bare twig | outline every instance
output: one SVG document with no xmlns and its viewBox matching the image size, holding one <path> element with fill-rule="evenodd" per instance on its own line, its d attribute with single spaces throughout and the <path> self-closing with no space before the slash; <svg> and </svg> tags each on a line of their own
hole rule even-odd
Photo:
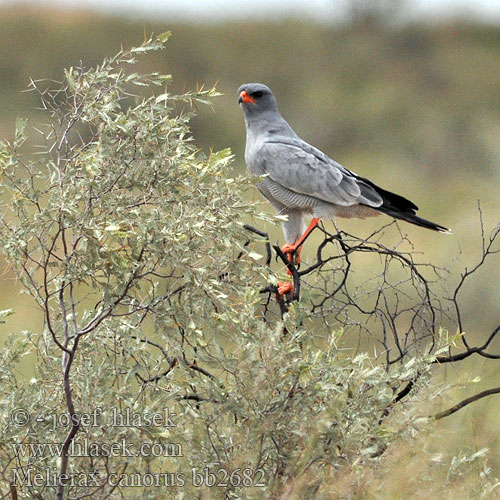
<svg viewBox="0 0 500 500">
<path fill-rule="evenodd" d="M 468 405 L 483 398 L 491 395 L 500 393 L 500 387 L 496 387 L 488 390 L 483 391 L 475 395 L 465 399 L 458 403 L 452 407 L 444 411 L 438 413 L 433 417 L 436 419 L 440 419 L 451 415 Z"/>
</svg>

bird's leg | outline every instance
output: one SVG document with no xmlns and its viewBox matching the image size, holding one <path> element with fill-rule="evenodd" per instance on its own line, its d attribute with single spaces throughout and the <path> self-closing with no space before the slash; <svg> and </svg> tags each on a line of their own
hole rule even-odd
<svg viewBox="0 0 500 500">
<path fill-rule="evenodd" d="M 307 237 L 318 224 L 319 218 L 314 217 L 308 227 L 300 238 L 293 244 L 286 244 L 281 248 L 282 252 L 289 255 L 289 261 L 292 262 L 292 256 L 295 252 L 295 263 L 298 264 L 301 262 L 300 254 L 302 247 L 302 245 Z M 291 274 L 289 270 L 288 269 L 288 274 Z"/>
<path fill-rule="evenodd" d="M 318 224 L 319 219 L 314 217 L 308 227 L 300 238 L 293 244 L 286 244 L 280 249 L 284 254 L 288 255 L 289 262 L 292 263 L 293 255 L 295 255 L 295 264 L 297 265 L 301 263 L 300 254 L 302 245 L 307 237 Z M 281 296 L 287 293 L 293 293 L 293 283 L 290 281 L 286 282 L 278 282 L 278 292 Z M 292 272 L 287 268 L 287 272 L 291 277 Z"/>
</svg>

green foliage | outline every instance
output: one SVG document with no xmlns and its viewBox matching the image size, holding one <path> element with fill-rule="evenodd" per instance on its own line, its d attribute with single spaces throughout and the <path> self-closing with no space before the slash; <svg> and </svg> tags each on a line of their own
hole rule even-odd
<svg viewBox="0 0 500 500">
<path fill-rule="evenodd" d="M 193 144 L 189 128 L 189 105 L 218 95 L 213 89 L 173 96 L 164 86 L 171 76 L 131 72 L 138 56 L 162 49 L 166 34 L 106 60 L 94 69 L 69 68 L 62 88 L 53 89 L 38 81 L 32 84 L 50 115 L 49 124 L 39 128 L 45 142 L 37 159 L 21 154 L 27 123 L 19 120 L 14 142 L 0 145 L 0 170 L 3 195 L 0 247 L 45 318 L 43 329 L 10 339 L 1 351 L 0 459 L 2 464 L 2 492 L 14 491 L 19 498 L 77 497 L 154 499 L 176 494 L 181 498 L 261 498 L 284 491 L 291 482 L 315 470 L 313 485 L 334 466 L 376 463 L 383 451 L 399 436 L 406 436 L 417 420 L 410 401 L 395 422 L 386 417 L 398 391 L 415 379 L 424 388 L 431 359 L 421 358 L 386 369 L 375 358 L 337 348 L 343 337 L 334 331 L 318 345 L 308 329 L 310 314 L 295 303 L 280 322 L 264 318 L 259 290 L 271 271 L 259 264 L 259 256 L 246 245 L 249 236 L 242 226 L 247 216 L 266 218 L 242 197 L 250 179 L 228 176 L 232 157 L 228 149 L 205 156 Z M 29 382 L 15 371 L 22 356 L 33 358 L 35 375 Z M 68 484 L 57 485 L 52 478 L 68 473 Z M 56 448 L 28 448 L 41 443 L 57 443 Z M 213 480 L 226 484 L 213 489 Z"/>
</svg>

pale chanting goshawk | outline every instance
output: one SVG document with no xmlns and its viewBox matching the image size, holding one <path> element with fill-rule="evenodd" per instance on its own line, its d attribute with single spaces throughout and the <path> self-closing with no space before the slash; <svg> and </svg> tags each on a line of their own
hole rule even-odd
<svg viewBox="0 0 500 500">
<path fill-rule="evenodd" d="M 256 185 L 261 193 L 273 206 L 279 214 L 288 216 L 282 226 L 287 244 L 281 250 L 291 256 L 294 252 L 298 261 L 302 242 L 318 223 L 319 219 L 332 219 L 337 217 L 364 218 L 384 214 L 430 229 L 445 233 L 451 232 L 446 228 L 416 215 L 417 206 L 406 198 L 382 189 L 369 180 L 350 171 L 317 149 L 301 139 L 279 113 L 277 102 L 271 90 L 265 85 L 258 83 L 248 83 L 238 88 L 238 101 L 244 113 L 246 129 L 245 161 L 250 172 L 265 178 Z M 279 287 L 280 294 L 291 291 L 291 284 L 285 283 Z M 304 216 L 313 216 L 309 226 L 305 223 Z"/>
</svg>

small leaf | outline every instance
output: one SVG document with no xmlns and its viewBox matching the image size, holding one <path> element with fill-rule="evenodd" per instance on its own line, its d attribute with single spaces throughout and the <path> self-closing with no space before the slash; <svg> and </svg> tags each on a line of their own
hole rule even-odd
<svg viewBox="0 0 500 500">
<path fill-rule="evenodd" d="M 0 311 L 0 323 L 4 323 L 6 322 L 2 319 L 13 314 L 13 310 L 11 309 L 6 309 L 8 310 L 4 310 Z"/>
<path fill-rule="evenodd" d="M 478 451 L 470 456 L 468 461 L 472 461 L 487 454 L 489 451 L 489 449 L 487 448 L 483 448 Z"/>
<path fill-rule="evenodd" d="M 258 260 L 264 257 L 260 254 L 255 252 L 249 252 L 248 255 L 251 258 L 255 260 Z"/>
<path fill-rule="evenodd" d="M 171 35 L 172 35 L 171 31 L 167 31 L 157 36 L 157 40 L 163 43 L 167 42 Z"/>
<path fill-rule="evenodd" d="M 282 221 L 288 221 L 288 215 L 275 215 L 275 218 Z"/>
<path fill-rule="evenodd" d="M 168 100 L 169 96 L 167 93 L 165 93 L 156 97 L 155 102 L 157 104 L 161 103 L 159 102 L 164 102 Z"/>
</svg>

